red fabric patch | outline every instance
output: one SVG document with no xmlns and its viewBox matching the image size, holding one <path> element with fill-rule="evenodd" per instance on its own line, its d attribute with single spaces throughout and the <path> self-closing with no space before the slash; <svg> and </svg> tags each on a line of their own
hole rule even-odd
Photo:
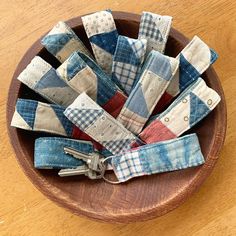
<svg viewBox="0 0 236 236">
<path fill-rule="evenodd" d="M 173 98 L 173 96 L 172 96 L 166 92 L 164 92 L 164 93 L 158 102 L 153 111 L 152 115 L 155 115 L 161 112 L 169 105 Z"/>
<path fill-rule="evenodd" d="M 105 110 L 111 115 L 116 118 L 119 114 L 121 110 L 124 105 L 127 98 L 124 94 L 119 91 L 117 91 L 115 95 L 103 106 L 104 110 Z"/>
<path fill-rule="evenodd" d="M 159 120 L 155 120 L 140 133 L 139 137 L 148 144 L 158 142 L 167 140 L 172 139 L 178 137 L 170 130 Z"/>
</svg>

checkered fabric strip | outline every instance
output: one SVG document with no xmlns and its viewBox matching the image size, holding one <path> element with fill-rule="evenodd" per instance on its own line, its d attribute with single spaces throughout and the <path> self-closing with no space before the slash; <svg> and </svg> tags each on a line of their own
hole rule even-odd
<svg viewBox="0 0 236 236">
<path fill-rule="evenodd" d="M 135 150 L 128 151 L 128 152 L 118 155 L 112 157 L 112 163 L 113 169 L 119 182 L 124 182 L 132 178 L 140 176 L 155 174 L 164 172 L 171 171 L 179 170 L 197 166 L 204 164 L 205 161 L 201 151 L 198 139 L 196 134 L 191 134 L 179 138 L 157 143 L 153 144 L 148 144 L 141 147 Z"/>
<path fill-rule="evenodd" d="M 118 35 L 116 28 L 115 23 L 110 10 L 106 10 L 108 11 L 102 11 L 98 12 L 82 17 L 82 21 L 87 35 L 91 44 L 95 57 L 98 63 L 102 68 L 104 70 L 108 73 L 110 74 L 111 72 L 112 61 L 112 57 L 115 51 Z"/>
<path fill-rule="evenodd" d="M 54 56 L 62 63 L 75 51 L 79 51 L 89 56 L 91 56 L 90 52 L 88 50 L 82 42 L 70 27 L 65 23 L 61 21 L 57 23 L 57 24 L 41 41 L 41 42 L 50 53 Z"/>
<path fill-rule="evenodd" d="M 191 128 L 200 121 L 212 111 L 221 100 L 219 94 L 215 91 L 207 86 L 203 79 L 200 78 L 192 84 L 182 92 L 180 96 L 163 112 L 154 118 L 148 126 L 139 135 L 141 139 L 147 143 L 157 142 L 174 138 L 179 136 L 183 133 Z"/>
<path fill-rule="evenodd" d="M 28 66 L 21 72 L 17 79 L 49 101 L 50 102 L 60 105 L 65 107 L 71 104 L 78 95 L 79 94 L 66 84 L 57 74 L 55 69 L 49 64 L 40 57 L 36 55 L 32 60 Z"/>
<path fill-rule="evenodd" d="M 113 154 L 117 154 L 132 147 L 134 145 L 139 145 L 143 142 L 136 137 L 130 132 L 121 124 L 117 121 L 109 114 L 89 97 L 83 92 L 64 112 L 67 118 L 80 128 L 88 135 L 102 145 L 109 151 Z M 78 115 L 79 112 L 83 115 Z"/>
<path fill-rule="evenodd" d="M 156 14 L 148 12 L 143 12 L 142 15 L 139 29 L 139 33 L 138 38 L 141 39 L 146 39 L 147 41 L 147 54 L 153 49 L 162 53 L 164 52 L 166 43 L 169 35 L 169 33 L 171 26 L 172 21 L 172 17 L 168 16 L 163 16 Z"/>
<path fill-rule="evenodd" d="M 146 68 L 141 75 L 140 79 L 132 91 L 119 115 L 117 119 L 120 122 L 129 130 L 135 134 L 139 134 L 152 112 L 155 107 L 161 96 L 164 92 L 176 71 L 179 65 L 178 60 L 164 55 L 156 51 L 152 51 L 148 57 L 144 66 Z"/>
<path fill-rule="evenodd" d="M 141 67 L 143 63 L 146 50 L 146 45 L 147 41 L 144 39 L 140 40 L 136 39 L 132 39 L 125 36 L 119 36 L 118 39 L 116 48 L 115 53 L 113 57 L 112 68 L 112 79 L 127 93 L 125 94 L 130 94 L 131 89 L 133 86 L 134 82 L 137 78 L 141 69 Z"/>
</svg>

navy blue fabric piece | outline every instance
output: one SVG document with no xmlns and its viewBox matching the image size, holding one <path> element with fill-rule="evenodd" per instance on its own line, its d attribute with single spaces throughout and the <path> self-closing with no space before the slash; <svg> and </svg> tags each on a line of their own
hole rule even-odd
<svg viewBox="0 0 236 236">
<path fill-rule="evenodd" d="M 114 31 L 99 34 L 91 36 L 89 39 L 91 43 L 93 43 L 107 52 L 113 55 L 114 54 L 117 42 L 118 36 L 117 30 L 112 30 Z"/>
<path fill-rule="evenodd" d="M 38 82 L 35 86 L 34 89 L 40 90 L 41 89 L 49 88 L 62 87 L 68 87 L 68 86 L 57 74 L 54 68 L 51 68 Z"/>
<path fill-rule="evenodd" d="M 37 101 L 21 99 L 18 99 L 16 105 L 16 109 L 17 111 L 22 117 L 29 126 L 33 129 L 35 120 L 35 115 L 38 103 Z"/>
<path fill-rule="evenodd" d="M 210 64 L 212 64 L 217 60 L 218 56 L 218 55 L 214 50 L 210 48 L 211 56 Z"/>
</svg>

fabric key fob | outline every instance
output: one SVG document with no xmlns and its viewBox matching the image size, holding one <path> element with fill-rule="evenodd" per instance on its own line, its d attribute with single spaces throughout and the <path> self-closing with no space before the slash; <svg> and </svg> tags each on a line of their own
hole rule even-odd
<svg viewBox="0 0 236 236">
<path fill-rule="evenodd" d="M 138 79 L 142 64 L 143 64 L 146 48 L 147 40 L 145 39 L 140 39 L 142 40 L 129 38 L 125 36 L 119 36 L 118 39 L 115 52 L 113 57 L 112 68 L 112 80 L 119 85 L 122 90 L 127 94 L 131 94 L 130 93 L 136 79 L 137 80 Z"/>
<path fill-rule="evenodd" d="M 143 12 L 141 18 L 138 37 L 140 39 L 146 39 L 147 41 L 147 46 L 146 55 L 147 55 L 152 51 L 150 50 L 155 50 L 161 53 L 164 53 L 165 48 L 171 26 L 172 21 L 172 17 L 170 16 L 163 16 L 149 12 Z"/>
<path fill-rule="evenodd" d="M 118 35 L 115 23 L 112 15 L 110 10 L 102 11 L 81 17 L 85 30 L 92 47 L 96 60 L 101 67 L 109 74 L 111 74 L 112 61 L 112 57 L 114 54 L 116 46 Z"/>
<path fill-rule="evenodd" d="M 176 59 L 164 55 L 158 52 L 153 50 L 149 55 L 146 60 L 143 71 L 141 75 L 140 79 L 132 91 L 120 113 L 117 119 L 120 122 L 129 130 L 135 134 L 139 134 L 140 132 L 152 113 L 154 108 L 170 82 L 178 67 L 179 63 Z"/>
<path fill-rule="evenodd" d="M 157 116 L 152 118 L 151 122 L 139 135 L 141 139 L 147 143 L 152 143 L 175 138 L 179 136 L 183 133 L 188 130 L 196 124 L 206 116 L 214 109 L 221 99 L 217 92 L 212 89 L 208 87 L 203 79 L 200 78 L 192 84 L 186 89 L 182 92 L 180 96 L 163 112 Z"/>
<path fill-rule="evenodd" d="M 50 102 L 60 105 L 64 107 L 69 105 L 75 100 L 78 95 L 79 94 L 64 82 L 57 74 L 55 69 L 49 64 L 40 57 L 36 55 L 32 60 L 30 64 L 25 68 L 17 78 L 20 81 Z"/>
<path fill-rule="evenodd" d="M 83 92 L 65 111 L 64 113 L 66 117 L 83 131 L 103 146 L 109 151 L 113 154 L 118 154 L 125 150 L 127 150 L 136 145 L 144 143 L 136 137 L 102 108 L 98 105 L 90 98 Z"/>
<path fill-rule="evenodd" d="M 157 143 L 149 144 L 145 145 L 133 150 L 123 153 L 120 155 L 112 156 L 112 166 L 116 176 L 119 182 L 124 182 L 130 179 L 135 177 L 154 174 L 171 171 L 183 169 L 200 165 L 202 165 L 205 161 L 201 151 L 198 139 L 196 134 L 191 134 L 179 138 L 161 142 Z"/>
<path fill-rule="evenodd" d="M 65 23 L 61 21 L 57 23 L 57 24 L 47 35 L 42 38 L 41 42 L 50 53 L 54 56 L 62 63 L 75 51 L 79 51 L 91 57 L 91 53 L 89 51 L 85 46 L 83 43 L 70 27 Z"/>
</svg>

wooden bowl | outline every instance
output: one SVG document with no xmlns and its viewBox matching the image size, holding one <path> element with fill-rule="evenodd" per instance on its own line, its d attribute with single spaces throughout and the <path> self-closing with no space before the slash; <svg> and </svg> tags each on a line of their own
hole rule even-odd
<svg viewBox="0 0 236 236">
<path fill-rule="evenodd" d="M 22 84 L 16 78 L 36 54 L 40 56 L 55 67 L 60 64 L 42 46 L 39 39 L 30 48 L 19 63 L 15 72 L 10 86 L 7 107 L 7 122 L 10 139 L 18 161 L 25 173 L 37 188 L 50 199 L 58 204 L 76 214 L 88 217 L 96 220 L 110 222 L 121 222 L 125 223 L 146 220 L 163 215 L 174 209 L 186 200 L 195 191 L 196 191 L 211 172 L 218 158 L 219 152 L 224 142 L 226 127 L 226 106 L 223 91 L 219 80 L 212 66 L 202 76 L 210 87 L 217 91 L 220 95 L 222 100 L 215 110 L 190 131 L 196 132 L 199 138 L 202 151 L 206 160 L 205 164 L 201 166 L 178 171 L 137 178 L 120 185 L 111 185 L 101 180 L 97 181 L 92 181 L 83 176 L 79 176 L 63 178 L 57 177 L 57 171 L 49 170 L 38 170 L 33 167 L 34 139 L 41 136 L 46 136 L 46 134 L 27 131 L 10 127 L 10 123 L 13 115 L 17 98 L 28 98 L 43 101 L 45 100 Z M 139 15 L 129 13 L 113 12 L 114 19 L 119 33 L 130 37 L 137 38 L 140 19 Z M 165 54 L 175 57 L 182 49 L 187 44 L 189 40 L 176 30 L 171 29 Z M 90 49 L 91 49 L 83 27 L 80 16 L 67 22 Z"/>
</svg>

